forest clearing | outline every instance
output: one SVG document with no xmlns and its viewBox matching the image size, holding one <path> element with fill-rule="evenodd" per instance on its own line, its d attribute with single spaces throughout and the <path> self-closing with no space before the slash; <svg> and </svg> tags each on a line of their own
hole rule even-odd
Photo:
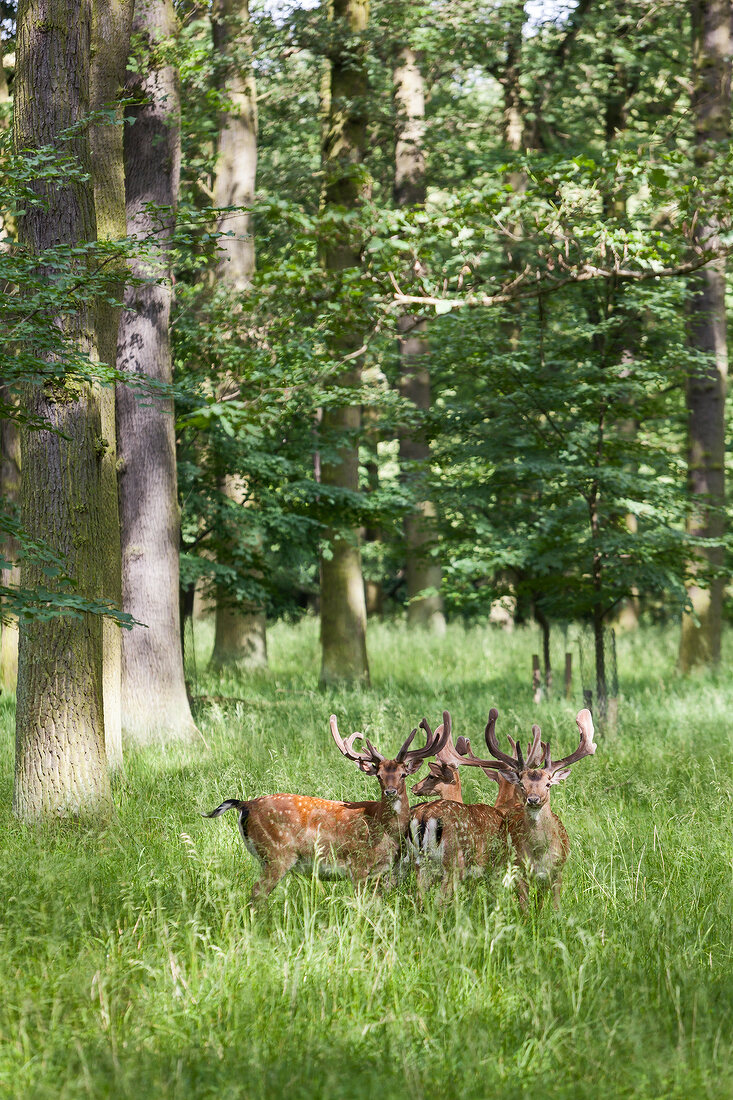
<svg viewBox="0 0 733 1100">
<path fill-rule="evenodd" d="M 242 679 L 201 676 L 200 691 L 246 697 L 247 703 L 207 704 L 195 714 L 208 744 L 133 752 L 115 786 L 116 820 L 92 834 L 74 825 L 28 833 L 9 816 L 13 713 L 3 702 L 0 886 L 0 1034 L 0 1092 L 9 1098 L 144 1097 L 379 1097 L 390 1091 L 411 1097 L 520 1097 L 543 1090 L 560 1097 L 721 1098 L 730 1096 L 733 1023 L 729 717 L 733 703 L 731 680 L 708 675 L 682 681 L 674 672 L 675 644 L 667 631 L 647 629 L 623 639 L 619 650 L 623 723 L 552 797 L 572 840 L 561 905 L 524 916 L 501 877 L 465 883 L 447 905 L 435 889 L 421 902 L 412 876 L 390 891 L 290 874 L 278 885 L 264 912 L 252 914 L 246 902 L 257 870 L 230 817 L 208 822 L 199 815 L 224 798 L 291 790 L 333 798 L 373 798 L 375 783 L 342 761 L 328 734 L 328 711 L 338 712 L 344 729 L 366 728 L 377 744 L 394 747 L 423 712 L 436 721 L 441 702 L 452 710 L 456 731 L 479 745 L 489 703 L 496 703 L 508 733 L 538 720 L 560 750 L 576 745 L 575 703 L 559 699 L 534 709 L 526 675 L 535 632 L 450 628 L 446 639 L 417 638 L 402 627 L 376 627 L 371 689 L 319 692 L 317 623 L 272 630 L 271 672 Z M 463 776 L 468 798 L 494 797 L 495 786 L 479 774 Z M 211 626 L 200 637 L 211 648 Z"/>
<path fill-rule="evenodd" d="M 561 1097 L 720 1100 L 733 1094 L 733 850 L 731 838 L 733 543 L 726 479 L 732 468 L 727 340 L 733 222 L 731 127 L 732 0 L 0 0 L 0 1096 L 18 1100 L 263 1097 Z"/>
</svg>

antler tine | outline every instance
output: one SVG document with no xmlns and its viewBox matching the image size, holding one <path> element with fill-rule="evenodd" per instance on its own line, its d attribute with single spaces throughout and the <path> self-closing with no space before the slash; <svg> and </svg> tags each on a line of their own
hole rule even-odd
<svg viewBox="0 0 733 1100">
<path fill-rule="evenodd" d="M 498 716 L 498 712 L 495 708 L 491 708 L 487 725 L 485 731 L 485 737 L 487 745 L 492 755 L 506 767 L 516 772 L 518 769 L 518 760 L 521 759 L 521 751 L 519 747 L 519 742 L 516 743 L 516 750 L 519 755 L 517 758 L 508 756 L 499 748 L 495 733 L 495 727 Z"/>
<path fill-rule="evenodd" d="M 527 766 L 538 766 L 541 761 L 542 757 L 537 755 L 538 750 L 547 748 L 541 740 L 541 732 L 539 726 L 533 725 L 532 729 L 533 737 L 527 748 Z"/>
<path fill-rule="evenodd" d="M 499 777 L 496 773 L 504 768 L 501 763 L 495 760 L 485 760 L 477 757 L 472 753 L 470 745 L 470 740 L 464 737 L 460 737 L 456 742 L 456 752 L 458 755 L 457 763 L 461 765 L 467 765 L 480 767 L 488 777 L 499 783 Z"/>
<path fill-rule="evenodd" d="M 336 715 L 330 715 L 330 727 L 333 738 L 338 748 L 346 758 L 355 762 L 373 762 L 384 758 L 376 752 L 367 740 L 368 752 L 359 752 L 353 748 L 354 740 L 364 740 L 364 735 L 357 731 L 345 739 L 339 734 Z"/>
<path fill-rule="evenodd" d="M 405 751 L 416 731 L 411 736 L 401 750 L 398 758 L 403 760 L 407 759 L 418 760 L 424 759 L 429 756 L 437 755 L 444 747 L 450 737 L 451 729 L 451 720 L 449 712 L 443 711 L 443 724 L 437 728 L 432 734 L 425 718 L 421 721 L 421 726 L 426 732 L 426 744 L 422 748 Z"/>
<path fill-rule="evenodd" d="M 417 727 L 414 727 L 400 749 L 396 757 L 396 760 L 402 762 L 407 757 L 409 746 L 417 733 Z"/>
<path fill-rule="evenodd" d="M 563 767 L 569 766 L 586 756 L 595 754 L 597 747 L 593 740 L 594 730 L 592 715 L 588 709 L 583 709 L 577 714 L 576 721 L 580 734 L 580 742 L 578 748 L 568 756 L 556 762 L 552 762 L 550 758 L 550 751 L 548 743 L 546 754 L 546 767 L 553 772 Z"/>
<path fill-rule="evenodd" d="M 440 763 L 456 768 L 465 762 L 462 757 L 458 754 L 453 741 L 450 715 L 448 715 L 448 726 L 447 735 L 442 746 L 436 753 L 436 758 Z M 443 726 L 436 729 L 436 737 L 440 731 L 445 730 L 445 720 Z"/>
<path fill-rule="evenodd" d="M 365 742 L 371 754 L 371 757 L 376 761 L 381 761 L 385 759 L 384 755 L 374 748 L 368 738 L 365 738 Z"/>
</svg>

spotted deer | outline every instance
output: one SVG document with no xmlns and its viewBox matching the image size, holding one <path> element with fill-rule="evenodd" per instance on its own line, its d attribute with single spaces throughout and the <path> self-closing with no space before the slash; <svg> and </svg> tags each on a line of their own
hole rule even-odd
<svg viewBox="0 0 733 1100">
<path fill-rule="evenodd" d="M 483 760 L 473 756 L 468 741 L 458 745 L 457 750 L 465 759 L 465 763 L 487 770 L 496 769 L 516 790 L 518 805 L 505 811 L 502 833 L 512 847 L 518 872 L 517 887 L 520 904 L 526 909 L 530 877 L 543 892 L 551 887 L 555 906 L 559 904 L 562 870 L 569 852 L 569 840 L 562 822 L 550 809 L 550 788 L 570 776 L 570 765 L 596 752 L 592 717 L 588 709 L 580 710 L 576 719 L 580 735 L 580 744 L 572 754 L 556 762 L 551 759 L 550 742 L 541 742 L 540 726 L 533 726 L 533 741 L 525 763 L 520 744 L 516 743 L 514 756 L 502 753 L 494 734 L 499 711 L 492 707 L 485 733 L 486 741 L 494 760 Z"/>
<path fill-rule="evenodd" d="M 419 769 L 425 759 L 441 749 L 444 741 L 444 726 L 428 734 L 424 747 L 409 749 L 418 729 L 413 729 L 394 759 L 387 759 L 359 732 L 345 739 L 340 736 L 335 715 L 330 716 L 330 727 L 333 738 L 343 755 L 355 762 L 362 771 L 378 779 L 382 798 L 376 801 L 346 802 L 282 793 L 247 800 L 227 799 L 205 817 L 217 817 L 231 809 L 238 810 L 239 831 L 246 847 L 261 863 L 262 873 L 252 890 L 252 900 L 269 895 L 281 878 L 291 870 L 309 873 L 316 867 L 320 877 L 349 877 L 358 882 L 369 876 L 389 871 L 399 855 L 402 840 L 409 823 L 409 805 L 405 779 Z M 367 751 L 356 751 L 354 741 L 364 739 Z"/>
<path fill-rule="evenodd" d="M 440 797 L 435 801 L 419 804 L 411 809 L 409 840 L 410 855 L 417 867 L 419 888 L 424 887 L 431 866 L 442 871 L 445 891 L 452 887 L 454 879 L 483 874 L 501 857 L 503 847 L 499 837 L 503 816 L 495 806 L 480 804 L 464 805 L 458 768 L 467 762 L 457 751 L 452 739 L 448 714 L 446 742 L 429 765 L 430 774 L 413 788 L 412 794 L 423 796 L 437 793 Z"/>
</svg>

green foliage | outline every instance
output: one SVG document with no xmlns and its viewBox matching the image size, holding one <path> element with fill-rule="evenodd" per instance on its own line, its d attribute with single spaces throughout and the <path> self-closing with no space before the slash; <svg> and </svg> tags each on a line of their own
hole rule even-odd
<svg viewBox="0 0 733 1100">
<path fill-rule="evenodd" d="M 211 822 L 199 817 L 227 796 L 249 796 L 281 790 L 339 798 L 375 797 L 376 784 L 340 757 L 329 740 L 327 714 L 337 712 L 343 730 L 365 729 L 380 749 L 396 747 L 423 713 L 434 724 L 444 705 L 452 711 L 456 728 L 478 745 L 489 705 L 498 705 L 501 736 L 540 723 L 562 752 L 575 746 L 577 701 L 532 707 L 528 680 L 533 635 L 451 627 L 442 643 L 382 625 L 373 630 L 371 691 L 319 693 L 317 623 L 312 618 L 294 629 L 280 624 L 270 634 L 271 675 L 200 681 L 200 688 L 245 699 L 199 706 L 196 719 L 209 745 L 131 753 L 116 783 L 117 819 L 107 830 L 27 830 L 11 819 L 12 704 L 1 697 L 0 982 L 0 1091 L 10 1100 L 76 1100 L 80 1097 L 214 1097 L 377 1098 L 388 1092 L 413 1097 L 520 1097 L 542 1092 L 567 1100 L 640 1097 L 721 1100 L 730 1094 L 733 1035 L 730 926 L 730 684 L 708 677 L 686 683 L 674 674 L 675 640 L 666 632 L 646 630 L 620 641 L 621 727 L 551 795 L 572 840 L 559 913 L 549 906 L 525 919 L 501 882 L 470 882 L 446 905 L 433 896 L 420 903 L 411 880 L 389 893 L 290 875 L 278 886 L 265 913 L 252 917 L 245 902 L 256 872 L 231 815 Z M 494 798 L 495 786 L 469 768 L 464 781 L 470 799 Z"/>
</svg>

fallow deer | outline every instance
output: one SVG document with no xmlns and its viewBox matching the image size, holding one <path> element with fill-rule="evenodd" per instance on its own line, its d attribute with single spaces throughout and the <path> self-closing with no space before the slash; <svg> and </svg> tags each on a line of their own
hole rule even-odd
<svg viewBox="0 0 733 1100">
<path fill-rule="evenodd" d="M 520 804 L 505 814 L 503 832 L 511 844 L 519 874 L 517 887 L 520 903 L 526 909 L 529 892 L 528 876 L 532 877 L 543 891 L 552 887 L 555 906 L 559 904 L 562 870 L 569 852 L 569 840 L 563 824 L 550 807 L 550 788 L 570 775 L 569 767 L 584 757 L 595 753 L 597 747 L 593 740 L 594 730 L 590 710 L 580 710 L 576 718 L 580 736 L 579 747 L 568 756 L 553 763 L 549 743 L 540 742 L 540 726 L 533 726 L 533 746 L 525 763 L 519 743 L 516 744 L 516 756 L 512 757 L 500 751 L 494 731 L 499 712 L 492 707 L 485 733 L 487 745 L 494 759 L 484 760 L 474 757 L 467 742 L 457 745 L 457 751 L 465 757 L 465 762 L 483 769 L 496 769 L 515 787 Z M 543 751 L 539 761 L 533 750 L 539 744 Z"/>
<path fill-rule="evenodd" d="M 387 759 L 366 739 L 367 751 L 355 751 L 353 744 L 364 736 L 358 732 L 343 740 L 339 735 L 336 716 L 331 714 L 330 725 L 333 738 L 342 753 L 379 782 L 382 793 L 380 801 L 344 802 L 291 794 L 276 794 L 248 800 L 228 799 L 204 817 L 217 817 L 231 809 L 238 810 L 240 833 L 247 849 L 262 863 L 262 874 L 252 890 L 252 900 L 268 895 L 289 870 L 309 872 L 316 866 L 320 877 L 350 877 L 357 881 L 389 870 L 399 855 L 401 842 L 409 824 L 409 805 L 405 779 L 420 767 L 425 758 L 440 750 L 444 741 L 444 726 L 428 734 L 425 746 L 416 750 L 409 747 L 417 732 L 414 728 L 394 759 Z"/>
<path fill-rule="evenodd" d="M 444 889 L 451 889 L 453 876 L 482 875 L 496 860 L 502 851 L 498 837 L 503 817 L 495 807 L 482 804 L 467 805 L 463 803 L 458 767 L 467 762 L 454 747 L 448 720 L 446 742 L 436 755 L 436 761 L 429 764 L 430 774 L 413 788 L 413 794 L 421 796 L 437 793 L 441 796 L 436 801 L 419 804 L 411 809 L 409 841 L 411 857 L 417 866 L 419 888 L 424 885 L 427 867 L 431 864 L 439 866 L 444 876 Z"/>
</svg>

